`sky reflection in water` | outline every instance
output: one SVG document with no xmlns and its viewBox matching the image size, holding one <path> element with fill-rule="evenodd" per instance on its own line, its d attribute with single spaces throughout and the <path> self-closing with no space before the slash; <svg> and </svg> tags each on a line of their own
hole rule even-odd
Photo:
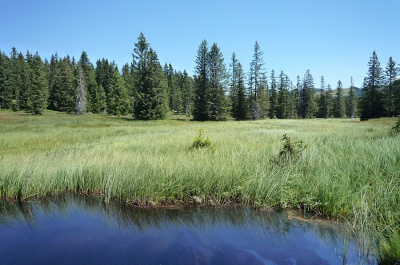
<svg viewBox="0 0 400 265">
<path fill-rule="evenodd" d="M 342 233 L 335 226 L 313 222 L 309 223 L 289 217 L 287 213 L 261 212 L 241 207 L 218 208 L 206 207 L 195 207 L 180 209 L 135 209 L 117 204 L 105 205 L 93 197 L 81 196 L 57 198 L 20 204 L 2 201 L 0 207 L 0 256 L 1 264 L 299 264 L 376 264 L 374 259 L 363 256 L 351 237 Z"/>
</svg>

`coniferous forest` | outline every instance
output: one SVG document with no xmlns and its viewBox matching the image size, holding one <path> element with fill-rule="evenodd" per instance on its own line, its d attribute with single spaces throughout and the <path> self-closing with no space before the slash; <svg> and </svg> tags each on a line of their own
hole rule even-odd
<svg viewBox="0 0 400 265">
<path fill-rule="evenodd" d="M 349 88 L 343 88 L 341 80 L 334 84 L 325 84 L 324 77 L 320 76 L 320 82 L 316 81 L 308 69 L 302 78 L 299 74 L 295 80 L 291 80 L 283 71 L 277 72 L 272 70 L 267 74 L 262 51 L 257 41 L 254 46 L 254 54 L 247 72 L 234 53 L 227 61 L 216 43 L 209 45 L 205 39 L 199 45 L 195 59 L 196 65 L 193 77 L 185 71 L 181 72 L 174 69 L 171 63 L 162 66 L 156 54 L 142 32 L 134 45 L 132 62 L 119 68 L 114 62 L 104 58 L 97 60 L 95 64 L 91 62 L 87 53 L 83 52 L 78 60 L 67 55 L 61 59 L 56 52 L 49 60 L 41 58 L 37 51 L 34 55 L 28 51 L 24 54 L 13 47 L 9 55 L 0 50 L 0 107 L 16 111 L 20 110 L 39 115 L 46 109 L 70 113 L 104 113 L 114 115 L 125 115 L 132 114 L 135 118 L 144 120 L 163 119 L 168 111 L 189 116 L 198 121 L 213 120 L 218 121 L 232 117 L 237 120 L 253 120 L 267 118 L 287 119 L 360 117 L 361 121 L 372 118 L 391 117 L 400 115 L 400 81 L 398 77 L 399 71 L 395 61 L 390 57 L 386 67 L 381 67 L 377 53 L 373 52 L 366 68 L 367 72 L 362 89 L 356 88 L 351 78 Z"/>
</svg>

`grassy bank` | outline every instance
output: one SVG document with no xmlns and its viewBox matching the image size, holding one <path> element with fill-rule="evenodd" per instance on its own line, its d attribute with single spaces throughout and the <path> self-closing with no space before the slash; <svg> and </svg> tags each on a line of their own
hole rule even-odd
<svg viewBox="0 0 400 265">
<path fill-rule="evenodd" d="M 99 193 L 105 200 L 116 199 L 124 203 L 149 204 L 200 202 L 225 204 L 233 202 L 248 203 L 259 207 L 296 208 L 336 218 L 348 220 L 354 230 L 361 235 L 370 235 L 379 241 L 381 250 L 388 262 L 400 259 L 400 137 L 388 134 L 395 120 L 385 119 L 364 122 L 342 119 L 318 120 L 279 120 L 210 122 L 198 123 L 183 118 L 160 121 L 136 121 L 107 116 L 93 115 L 76 116 L 52 112 L 36 117 L 21 112 L 15 113 L 0 111 L 0 194 L 4 197 L 20 199 L 71 192 Z M 297 161 L 275 163 L 283 143 L 280 139 L 284 133 L 294 140 L 301 140 L 308 146 Z M 199 128 L 203 128 L 213 145 L 212 149 L 190 149 Z"/>
</svg>

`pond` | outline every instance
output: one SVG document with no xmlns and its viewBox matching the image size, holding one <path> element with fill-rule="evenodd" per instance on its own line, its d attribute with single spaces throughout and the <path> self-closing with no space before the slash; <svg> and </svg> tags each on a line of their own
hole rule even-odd
<svg viewBox="0 0 400 265">
<path fill-rule="evenodd" d="M 334 224 L 329 222 L 298 218 L 288 212 L 257 211 L 246 207 L 195 207 L 147 209 L 140 209 L 112 203 L 104 204 L 97 198 L 86 196 L 71 196 L 21 203 L 0 201 L 0 264 L 308 264 L 376 264 L 376 260 L 370 255 L 363 253 L 352 236 L 343 232 Z"/>
</svg>

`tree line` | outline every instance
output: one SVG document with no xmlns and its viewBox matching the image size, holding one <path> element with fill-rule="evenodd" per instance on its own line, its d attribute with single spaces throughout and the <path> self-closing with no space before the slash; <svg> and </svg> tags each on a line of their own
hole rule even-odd
<svg viewBox="0 0 400 265">
<path fill-rule="evenodd" d="M 95 66 L 90 61 L 86 52 L 82 52 L 78 61 L 68 55 L 62 58 L 56 54 L 43 61 L 38 53 L 32 54 L 28 51 L 25 55 L 13 48 L 9 56 L 0 51 L 0 107 L 16 111 L 21 110 L 40 115 L 44 109 L 81 114 L 86 112 L 119 115 L 131 114 L 137 119 L 163 119 L 168 111 L 189 116 L 198 121 L 213 120 L 217 121 L 232 117 L 238 120 L 253 120 L 267 118 L 289 119 L 300 118 L 326 118 L 359 117 L 363 120 L 374 118 L 395 116 L 400 114 L 400 80 L 397 78 L 399 71 L 391 56 L 386 68 L 382 70 L 375 50 L 369 62 L 367 74 L 360 95 L 354 85 L 351 77 L 350 88 L 345 90 L 340 79 L 334 89 L 321 76 L 319 89 L 315 89 L 314 78 L 308 69 L 301 79 L 298 75 L 294 83 L 283 71 L 276 73 L 272 69 L 268 77 L 259 43 L 255 42 L 253 57 L 249 66 L 249 71 L 245 72 L 234 52 L 227 67 L 222 53 L 216 42 L 209 47 L 207 40 L 202 41 L 197 51 L 194 76 L 189 76 L 186 71 L 176 71 L 171 64 L 166 64 L 162 67 L 155 52 L 141 32 L 134 46 L 132 63 L 123 65 L 120 70 L 116 64 L 104 58 L 97 60 Z"/>
</svg>

